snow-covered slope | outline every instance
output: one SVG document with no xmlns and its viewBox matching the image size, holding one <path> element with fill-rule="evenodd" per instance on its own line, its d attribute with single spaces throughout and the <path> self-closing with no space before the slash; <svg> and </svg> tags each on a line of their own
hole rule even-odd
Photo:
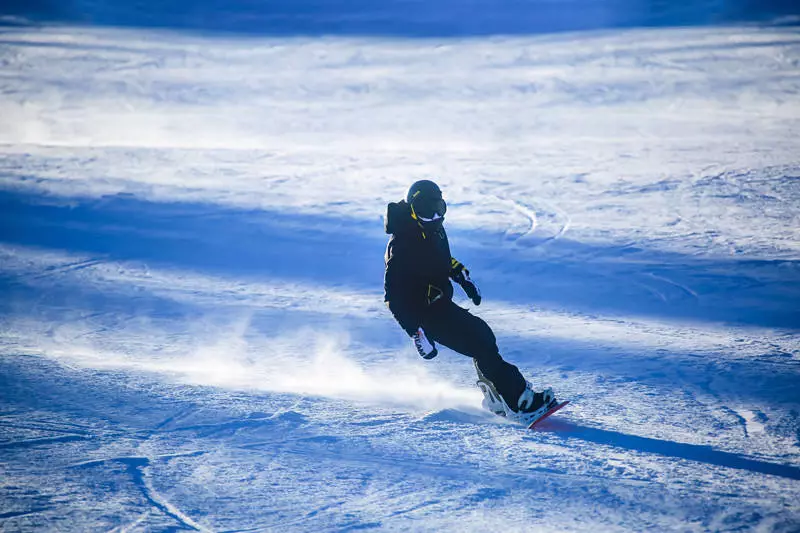
<svg viewBox="0 0 800 533">
<path fill-rule="evenodd" d="M 0 455 L 1 530 L 223 531 L 384 529 L 389 530 L 796 531 L 800 526 L 800 142 L 800 34 L 795 27 L 662 28 L 530 36 L 419 40 L 381 37 L 208 37 L 155 30 L 26 25 L 3 27 L 0 45 Z M 485 303 L 472 310 L 494 326 L 502 353 L 538 385 L 550 384 L 573 404 L 534 433 L 483 413 L 469 360 L 445 349 L 433 362 L 420 361 L 382 304 L 383 211 L 413 180 L 434 177 L 446 192 L 451 246 L 482 287 Z"/>
</svg>

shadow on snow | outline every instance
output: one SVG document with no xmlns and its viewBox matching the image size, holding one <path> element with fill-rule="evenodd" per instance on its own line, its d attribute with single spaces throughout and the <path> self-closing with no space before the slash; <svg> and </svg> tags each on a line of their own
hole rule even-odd
<svg viewBox="0 0 800 533">
<path fill-rule="evenodd" d="M 22 17 L 35 22 L 81 24 L 118 27 L 163 28 L 194 32 L 284 36 L 342 35 L 346 36 L 435 37 L 459 37 L 497 35 L 523 35 L 616 28 L 714 25 L 749 22 L 766 23 L 782 18 L 795 23 L 800 10 L 793 0 L 664 1 L 660 0 L 569 0 L 565 2 L 542 0 L 439 0 L 416 1 L 410 0 L 203 0 L 196 2 L 177 0 L 146 0 L 138 2 L 90 2 L 46 0 L 7 0 L 0 9 L 6 24 L 25 24 L 16 17 Z"/>
<path fill-rule="evenodd" d="M 150 202 L 126 194 L 99 198 L 61 198 L 25 192 L 0 189 L 0 242 L 87 254 L 106 260 L 144 262 L 148 265 L 225 275 L 250 280 L 277 278 L 331 287 L 344 287 L 376 293 L 382 289 L 384 236 L 381 217 L 368 221 L 322 215 L 238 209 L 209 204 Z M 469 265 L 489 299 L 594 314 L 629 316 L 648 316 L 788 328 L 800 328 L 800 314 L 795 303 L 800 299 L 800 266 L 797 261 L 701 258 L 639 247 L 599 246 L 561 239 L 536 252 L 508 249 L 496 234 L 454 229 L 450 235 L 454 255 Z"/>
<path fill-rule="evenodd" d="M 737 454 L 715 450 L 709 446 L 682 443 L 626 434 L 619 432 L 586 427 L 554 419 L 543 423 L 543 430 L 554 430 L 565 440 L 577 439 L 597 444 L 606 445 L 631 451 L 654 454 L 728 468 L 739 469 L 761 474 L 766 474 L 796 480 L 800 480 L 800 468 L 752 459 Z"/>
</svg>

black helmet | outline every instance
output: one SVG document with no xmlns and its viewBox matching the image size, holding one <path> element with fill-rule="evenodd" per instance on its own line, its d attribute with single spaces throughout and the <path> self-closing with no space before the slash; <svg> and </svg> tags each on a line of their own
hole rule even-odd
<svg viewBox="0 0 800 533">
<path fill-rule="evenodd" d="M 429 180 L 420 180 L 411 185 L 407 193 L 406 200 L 407 204 L 411 207 L 412 217 L 421 222 L 429 222 L 443 218 L 446 212 L 446 204 L 442 196 L 440 188 L 433 182 Z"/>
</svg>

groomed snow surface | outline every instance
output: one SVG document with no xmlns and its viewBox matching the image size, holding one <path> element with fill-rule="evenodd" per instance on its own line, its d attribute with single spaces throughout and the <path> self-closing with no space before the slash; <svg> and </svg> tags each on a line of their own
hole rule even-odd
<svg viewBox="0 0 800 533">
<path fill-rule="evenodd" d="M 366 37 L 207 37 L 154 30 L 20 25 L 1 28 L 0 55 L 0 529 L 4 531 L 345 531 L 367 529 L 427 531 L 799 531 L 800 512 L 800 32 L 793 26 L 636 29 L 532 36 L 417 39 Z M 444 348 L 437 360 L 421 361 L 382 303 L 383 211 L 413 180 L 431 177 L 445 189 L 451 247 L 482 288 L 484 305 L 459 300 L 494 327 L 502 353 L 539 387 L 548 384 L 572 404 L 533 432 L 482 412 L 471 361 Z"/>
</svg>

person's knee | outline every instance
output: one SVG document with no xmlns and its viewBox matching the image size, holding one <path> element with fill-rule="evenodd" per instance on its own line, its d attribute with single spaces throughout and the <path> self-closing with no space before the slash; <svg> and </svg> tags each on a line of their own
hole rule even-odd
<svg viewBox="0 0 800 533">
<path fill-rule="evenodd" d="M 482 351 L 491 352 L 498 352 L 496 337 L 491 328 L 482 320 L 478 319 L 473 329 L 476 339 L 477 344 L 481 345 Z"/>
</svg>

